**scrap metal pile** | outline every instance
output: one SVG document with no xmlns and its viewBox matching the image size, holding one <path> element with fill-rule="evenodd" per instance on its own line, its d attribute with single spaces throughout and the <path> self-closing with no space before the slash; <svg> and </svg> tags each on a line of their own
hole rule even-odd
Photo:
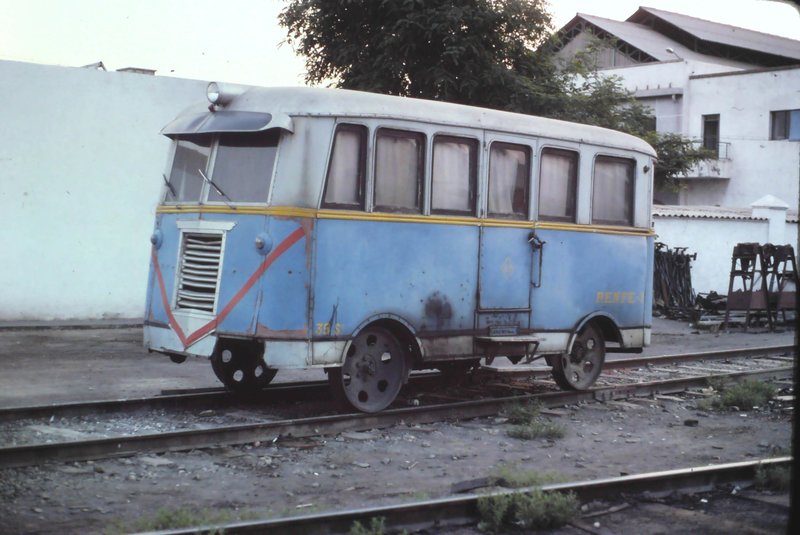
<svg viewBox="0 0 800 535">
<path fill-rule="evenodd" d="M 699 326 L 728 329 L 731 324 L 739 324 L 746 330 L 752 326 L 763 326 L 773 330 L 780 324 L 785 324 L 795 320 L 796 297 L 798 276 L 794 251 L 791 245 L 779 245 L 752 243 L 739 243 L 733 248 L 728 294 L 722 295 L 712 292 L 695 294 L 692 287 L 691 272 L 691 261 L 696 260 L 697 254 L 687 254 L 685 247 L 669 248 L 665 243 L 656 243 L 654 263 L 654 315 L 692 322 Z"/>
<path fill-rule="evenodd" d="M 691 275 L 691 261 L 696 259 L 697 253 L 691 254 L 686 253 L 687 247 L 677 247 L 671 250 L 665 243 L 655 243 L 654 272 L 654 309 L 657 315 L 663 315 L 671 319 L 696 321 L 699 316 L 699 312 L 696 308 L 696 297 L 692 286 Z"/>
</svg>

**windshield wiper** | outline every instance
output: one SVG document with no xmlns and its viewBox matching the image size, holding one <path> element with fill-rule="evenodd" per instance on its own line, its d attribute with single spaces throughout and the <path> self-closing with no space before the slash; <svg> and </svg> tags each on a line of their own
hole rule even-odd
<svg viewBox="0 0 800 535">
<path fill-rule="evenodd" d="M 198 168 L 198 171 L 203 179 L 211 186 L 225 199 L 228 199 L 224 202 L 230 209 L 236 210 L 236 207 L 231 204 L 233 202 L 231 198 L 220 189 L 219 186 L 206 176 L 201 169 Z"/>
<path fill-rule="evenodd" d="M 177 203 L 177 194 L 173 186 L 169 181 L 165 174 L 162 173 L 162 176 L 166 185 L 171 193 L 172 193 L 173 198 Z"/>
</svg>

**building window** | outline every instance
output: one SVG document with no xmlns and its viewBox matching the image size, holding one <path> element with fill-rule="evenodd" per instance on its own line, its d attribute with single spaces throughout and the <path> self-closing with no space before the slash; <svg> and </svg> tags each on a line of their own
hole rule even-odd
<svg viewBox="0 0 800 535">
<path fill-rule="evenodd" d="M 592 222 L 597 224 L 628 225 L 633 225 L 634 169 L 634 160 L 613 157 L 601 156 L 595 160 L 592 199 Z"/>
<path fill-rule="evenodd" d="M 789 140 L 796 141 L 800 140 L 800 110 L 784 110 L 780 111 L 775 111 L 771 112 L 770 140 Z"/>
<path fill-rule="evenodd" d="M 374 193 L 375 211 L 421 213 L 421 188 L 425 157 L 425 136 L 419 133 L 388 129 L 380 129 L 377 134 L 375 160 L 375 189 Z"/>
<path fill-rule="evenodd" d="M 363 209 L 364 188 L 366 164 L 366 152 L 367 128 L 363 126 L 347 124 L 342 124 L 337 127 L 330 158 L 323 203 L 323 207 L 358 209 Z"/>
<path fill-rule="evenodd" d="M 539 219 L 546 220 L 575 221 L 578 160 L 578 152 L 549 148 L 544 148 L 541 155 L 539 186 Z"/>
<path fill-rule="evenodd" d="M 496 142 L 491 145 L 489 161 L 488 212 L 491 217 L 497 217 L 515 219 L 526 219 L 528 210 L 528 187 L 530 172 L 531 151 L 527 146 Z"/>
<path fill-rule="evenodd" d="M 703 115 L 703 148 L 712 152 L 715 158 L 717 158 L 719 154 L 720 128 L 720 117 L 718 113 L 713 115 Z"/>
<path fill-rule="evenodd" d="M 475 207 L 477 176 L 477 140 L 447 136 L 436 136 L 433 145 L 432 193 L 431 210 L 435 213 L 452 213 L 475 214 Z"/>
</svg>

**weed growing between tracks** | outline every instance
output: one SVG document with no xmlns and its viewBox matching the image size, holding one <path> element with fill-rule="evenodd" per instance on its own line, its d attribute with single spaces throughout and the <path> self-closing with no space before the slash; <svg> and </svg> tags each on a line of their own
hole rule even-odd
<svg viewBox="0 0 800 535">
<path fill-rule="evenodd" d="M 785 492 L 790 489 L 791 479 L 791 468 L 783 466 L 774 466 L 772 467 L 758 467 L 755 474 L 754 483 L 756 488 L 764 490 L 770 490 L 780 492 Z"/>
<path fill-rule="evenodd" d="M 356 521 L 349 531 L 349 535 L 384 535 L 385 531 L 385 520 L 383 517 L 371 518 L 368 528 Z M 404 530 L 399 534 L 406 535 L 408 532 Z"/>
<path fill-rule="evenodd" d="M 225 524 L 240 520 L 255 520 L 259 515 L 249 511 L 237 511 L 236 514 L 227 511 L 213 512 L 196 510 L 187 508 L 168 509 L 164 508 L 158 510 L 153 517 L 143 517 L 128 526 L 118 523 L 114 524 L 107 533 L 111 534 L 175 529 L 202 526 L 212 526 L 218 524 Z M 211 529 L 208 534 L 222 533 L 222 530 Z"/>
<path fill-rule="evenodd" d="M 544 492 L 539 487 L 529 492 L 496 496 L 488 496 L 480 498 L 477 503 L 480 518 L 479 529 L 493 533 L 501 531 L 505 528 L 512 527 L 527 529 L 554 529 L 567 523 L 578 514 L 578 500 L 572 493 Z M 499 464 L 493 468 L 489 477 L 495 486 L 511 488 L 536 487 L 547 484 L 568 481 L 567 477 L 557 473 L 530 471 L 523 471 L 512 464 Z"/>
<path fill-rule="evenodd" d="M 742 410 L 748 410 L 757 407 L 765 407 L 770 399 L 776 395 L 777 390 L 774 386 L 764 382 L 748 380 L 737 384 L 729 388 L 723 387 L 716 385 L 717 390 L 723 390 L 719 395 L 709 399 L 700 400 L 696 404 L 697 409 L 704 410 L 730 408 L 736 407 Z"/>
<path fill-rule="evenodd" d="M 526 440 L 530 440 L 538 438 L 553 439 L 563 438 L 566 432 L 563 426 L 548 421 L 544 421 L 540 419 L 541 404 L 535 401 L 526 403 L 511 405 L 504 408 L 503 415 L 507 417 L 512 426 L 507 432 L 508 436 L 515 438 Z"/>
<path fill-rule="evenodd" d="M 563 526 L 574 518 L 578 511 L 578 500 L 573 493 L 544 492 L 540 489 L 535 489 L 527 493 L 520 493 L 483 497 L 478 500 L 477 505 L 481 521 L 477 528 L 492 533 L 498 533 L 505 528 L 515 527 L 527 530 L 553 529 Z"/>
</svg>

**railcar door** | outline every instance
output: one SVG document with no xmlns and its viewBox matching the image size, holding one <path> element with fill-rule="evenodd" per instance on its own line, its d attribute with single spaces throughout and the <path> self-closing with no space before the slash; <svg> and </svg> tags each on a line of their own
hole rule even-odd
<svg viewBox="0 0 800 535">
<path fill-rule="evenodd" d="M 479 259 L 479 276 L 477 321 L 479 329 L 489 328 L 489 334 L 498 336 L 520 334 L 529 328 L 531 313 L 531 295 L 534 260 L 534 250 L 530 242 L 532 226 L 529 220 L 533 162 L 537 142 L 529 139 L 492 133 L 486 133 L 484 146 L 488 180 L 485 193 L 487 198 L 486 220 L 481 229 Z"/>
</svg>

